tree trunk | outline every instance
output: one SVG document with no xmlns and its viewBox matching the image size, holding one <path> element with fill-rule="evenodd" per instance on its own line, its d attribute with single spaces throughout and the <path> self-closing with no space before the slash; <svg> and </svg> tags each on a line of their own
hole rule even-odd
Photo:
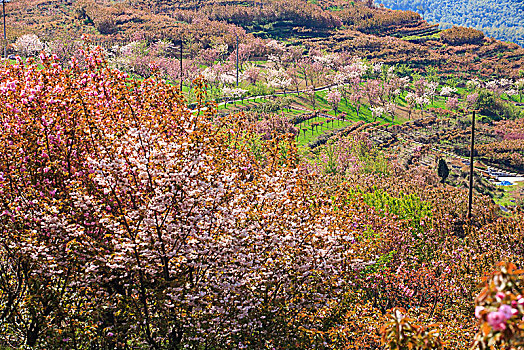
<svg viewBox="0 0 524 350">
<path fill-rule="evenodd" d="M 27 331 L 26 336 L 26 343 L 29 347 L 33 348 L 36 344 L 39 335 L 40 327 L 38 323 L 39 322 L 34 319 L 33 319 Z"/>
</svg>

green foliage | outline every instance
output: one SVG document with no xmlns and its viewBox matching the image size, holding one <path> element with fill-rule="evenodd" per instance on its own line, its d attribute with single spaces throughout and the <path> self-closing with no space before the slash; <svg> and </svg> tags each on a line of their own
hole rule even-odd
<svg viewBox="0 0 524 350">
<path fill-rule="evenodd" d="M 494 92 L 485 89 L 480 91 L 479 90 L 479 95 L 477 100 L 475 104 L 475 109 L 479 110 L 481 114 L 486 115 L 496 120 L 513 118 L 518 117 L 520 111 L 516 110 L 514 106 L 503 101 L 503 100 L 496 96 Z"/>
<path fill-rule="evenodd" d="M 376 273 L 382 271 L 384 271 L 390 263 L 391 261 L 397 253 L 396 251 L 391 251 L 387 253 L 382 255 L 372 264 L 365 269 L 364 269 L 363 273 L 366 274 L 371 274 Z"/>
<path fill-rule="evenodd" d="M 253 110 L 254 111 L 262 113 L 268 113 L 277 112 L 281 110 L 285 107 L 285 105 L 284 101 L 280 100 L 273 100 L 275 101 L 269 100 L 267 100 L 256 106 Z"/>
<path fill-rule="evenodd" d="M 363 152 L 359 154 L 359 158 L 363 163 L 363 167 L 362 169 L 364 173 L 375 174 L 385 174 L 389 173 L 387 161 L 382 153 L 375 150 L 371 152 Z"/>
<path fill-rule="evenodd" d="M 384 215 L 388 214 L 398 217 L 398 219 L 406 221 L 408 225 L 420 233 L 425 225 L 424 220 L 431 216 L 431 205 L 414 194 L 406 194 L 402 193 L 396 198 L 380 188 L 371 192 L 363 193 L 362 196 L 364 203 L 376 209 Z"/>
<path fill-rule="evenodd" d="M 524 2 L 517 0 L 499 0 L 495 1 L 477 0 L 470 1 L 466 0 L 383 0 L 382 2 L 386 7 L 398 10 L 410 10 L 419 12 L 424 14 L 424 19 L 430 22 L 436 23 L 440 23 L 442 27 L 447 28 L 457 25 L 461 26 L 472 27 L 482 31 L 489 36 L 502 40 L 514 42 L 520 45 L 524 45 Z"/>
<path fill-rule="evenodd" d="M 406 64 L 401 64 L 397 66 L 395 72 L 401 77 L 409 77 L 412 75 L 413 71 L 413 69 Z"/>
<path fill-rule="evenodd" d="M 258 82 L 254 85 L 252 84 L 248 85 L 247 89 L 248 89 L 250 95 L 255 96 L 260 96 L 267 95 L 275 91 L 271 89 L 266 85 L 259 82 Z"/>
</svg>

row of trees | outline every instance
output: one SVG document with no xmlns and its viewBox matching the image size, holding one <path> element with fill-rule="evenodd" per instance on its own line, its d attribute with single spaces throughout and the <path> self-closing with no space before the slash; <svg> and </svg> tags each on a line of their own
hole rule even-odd
<svg viewBox="0 0 524 350">
<path fill-rule="evenodd" d="M 134 41 L 124 46 L 114 46 L 105 51 L 110 66 L 143 77 L 158 75 L 172 82 L 183 80 L 186 86 L 190 86 L 195 78 L 202 75 L 209 85 L 210 97 L 217 100 L 241 99 L 247 95 L 267 95 L 279 90 L 285 94 L 290 91 L 300 92 L 304 90 L 313 108 L 317 108 L 317 87 L 331 84 L 337 91 L 330 94 L 328 99 L 336 115 L 341 99 L 346 105 L 350 102 L 358 117 L 362 106 L 367 105 L 371 108 L 376 119 L 387 113 L 394 117 L 396 104 L 406 102 L 410 118 L 414 109 L 424 110 L 439 95 L 445 97 L 448 109 L 456 111 L 459 107 L 459 96 L 455 87 L 459 81 L 453 78 L 441 85 L 442 79 L 437 76 L 434 69 L 428 68 L 425 80 L 406 66 L 389 66 L 378 63 L 373 64 L 344 53 L 333 54 L 314 49 L 307 50 L 300 46 L 286 46 L 275 40 L 266 41 L 259 39 L 246 43 L 240 43 L 238 47 L 239 72 L 238 77 L 241 86 L 237 87 L 236 61 L 237 52 L 226 45 L 220 44 L 202 51 L 194 58 L 186 56 L 180 65 L 180 48 L 165 41 L 159 41 L 149 44 L 145 41 Z M 466 86 L 469 91 L 482 88 L 493 93 L 492 97 L 484 94 L 478 105 L 482 112 L 499 117 L 507 117 L 515 113 L 498 98 L 503 94 L 521 101 L 524 94 L 524 82 L 522 78 L 514 80 L 504 78 L 483 83 L 479 80 L 471 80 Z M 51 42 L 46 50 L 55 53 L 65 63 L 68 57 L 81 54 L 82 41 L 65 46 L 58 42 Z M 16 46 L 21 53 L 35 53 L 44 46 L 35 35 L 25 35 L 17 41 Z M 476 96 L 463 97 L 466 109 L 475 103 Z M 268 57 L 268 61 L 258 65 L 253 59 L 263 56 Z M 190 94 L 190 99 L 196 98 Z"/>
</svg>

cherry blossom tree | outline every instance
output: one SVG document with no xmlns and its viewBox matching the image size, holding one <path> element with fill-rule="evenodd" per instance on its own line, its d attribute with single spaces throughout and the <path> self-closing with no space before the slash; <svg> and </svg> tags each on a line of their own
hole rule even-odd
<svg viewBox="0 0 524 350">
<path fill-rule="evenodd" d="M 408 108 L 408 119 L 411 119 L 411 114 L 412 116 L 413 109 L 415 109 L 417 104 L 417 97 L 414 93 L 410 92 L 409 91 L 405 97 L 405 98 Z"/>
<path fill-rule="evenodd" d="M 341 99 L 341 93 L 336 89 L 335 89 L 328 92 L 326 97 L 327 101 L 331 104 L 332 108 L 335 113 L 335 116 L 337 116 L 337 114 L 339 107 Z"/>
<path fill-rule="evenodd" d="M 288 76 L 292 85 L 298 96 L 300 94 L 300 90 L 301 80 L 299 76 L 299 72 L 297 67 L 294 65 L 292 66 L 287 68 L 286 73 Z"/>
<path fill-rule="evenodd" d="M 275 69 L 270 69 L 266 71 L 266 77 L 267 85 L 276 89 L 281 89 L 285 95 L 288 88 L 292 84 L 292 80 L 282 68 L 277 70 Z"/>
<path fill-rule="evenodd" d="M 380 118 L 384 115 L 385 111 L 385 109 L 384 108 L 380 106 L 375 106 L 377 107 L 371 107 L 371 110 L 374 123 L 378 118 Z"/>
<path fill-rule="evenodd" d="M 360 80 L 358 79 L 353 79 L 352 81 L 351 88 L 350 99 L 353 106 L 354 107 L 357 114 L 357 117 L 359 117 L 360 108 L 362 107 L 364 95 L 363 89 L 361 85 L 360 84 Z"/>
<path fill-rule="evenodd" d="M 257 67 L 253 65 L 251 65 L 245 69 L 242 73 L 242 79 L 245 80 L 251 84 L 255 85 L 257 82 L 262 76 L 260 68 Z"/>
<path fill-rule="evenodd" d="M 458 97 L 452 97 L 448 99 L 446 103 L 446 107 L 451 110 L 457 110 L 459 107 L 459 102 Z"/>
<path fill-rule="evenodd" d="M 33 56 L 37 54 L 44 49 L 44 46 L 36 34 L 26 34 L 19 37 L 15 42 L 13 46 L 16 51 L 20 54 L 24 56 Z"/>
<path fill-rule="evenodd" d="M 314 87 L 312 86 L 308 86 L 305 91 L 307 97 L 312 106 L 314 111 L 316 111 L 316 107 L 317 101 L 316 91 Z"/>
<path fill-rule="evenodd" d="M 450 97 L 457 93 L 457 88 L 449 86 L 443 86 L 441 90 L 440 95 L 446 97 Z"/>
<path fill-rule="evenodd" d="M 176 89 L 155 76 L 129 84 L 126 74 L 104 66 L 101 54 L 87 51 L 86 70 L 73 60 L 70 68 L 62 70 L 58 62 L 43 55 L 40 69 L 37 63 L 7 65 L 0 76 L 2 124 L 7 128 L 0 136 L 0 235 L 0 282 L 0 304 L 2 308 L 1 337 L 16 347 L 63 348 L 123 348 L 127 345 L 159 349 L 208 346 L 214 348 L 265 348 L 270 341 L 277 348 L 291 348 L 301 341 L 310 344 L 301 329 L 314 329 L 328 314 L 323 313 L 340 300 L 353 274 L 352 261 L 361 255 L 352 248 L 355 243 L 350 223 L 353 219 L 329 208 L 329 195 L 319 195 L 297 169 L 293 134 L 287 131 L 259 144 L 261 152 L 258 159 L 248 147 L 258 140 L 241 118 L 222 118 L 218 124 L 212 108 L 197 116 L 187 109 Z M 195 92 L 203 102 L 202 90 Z M 202 89 L 203 81 L 194 83 Z"/>
</svg>

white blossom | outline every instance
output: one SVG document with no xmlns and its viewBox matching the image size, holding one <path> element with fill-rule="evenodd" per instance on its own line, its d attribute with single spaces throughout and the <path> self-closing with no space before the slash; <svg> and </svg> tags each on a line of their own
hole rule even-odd
<svg viewBox="0 0 524 350">
<path fill-rule="evenodd" d="M 218 80 L 223 84 L 234 84 L 236 81 L 236 73 L 232 72 L 228 72 L 219 75 Z"/>
<path fill-rule="evenodd" d="M 449 86 L 443 86 L 441 90 L 441 96 L 445 96 L 448 97 L 452 95 L 458 91 L 457 88 Z"/>
<path fill-rule="evenodd" d="M 333 78 L 333 83 L 336 85 L 342 85 L 346 83 L 347 83 L 347 75 L 342 72 L 338 72 Z"/>
<path fill-rule="evenodd" d="M 382 107 L 378 106 L 376 107 L 371 107 L 372 114 L 373 118 L 377 119 L 378 118 L 383 117 L 381 116 L 385 113 L 385 109 Z"/>
<path fill-rule="evenodd" d="M 503 78 L 499 80 L 498 83 L 500 87 L 504 88 L 512 85 L 514 83 L 510 80 L 505 78 Z"/>
<path fill-rule="evenodd" d="M 486 88 L 489 90 L 494 91 L 498 89 L 498 85 L 497 81 L 493 80 L 495 81 L 490 81 L 486 83 Z"/>
<path fill-rule="evenodd" d="M 40 40 L 37 35 L 31 34 L 27 34 L 18 38 L 13 46 L 16 51 L 22 55 L 27 56 L 31 56 L 36 54 L 44 49 L 44 45 Z"/>
<path fill-rule="evenodd" d="M 481 82 L 478 79 L 467 80 L 466 87 L 469 89 L 476 89 L 482 86 Z"/>
<path fill-rule="evenodd" d="M 282 68 L 277 70 L 275 69 L 269 69 L 266 73 L 266 78 L 268 86 L 270 86 L 274 88 L 278 88 L 285 89 L 291 85 L 292 84 L 292 80 L 285 71 Z"/>
<path fill-rule="evenodd" d="M 430 99 L 427 95 L 423 95 L 421 96 L 417 96 L 415 99 L 416 103 L 420 106 L 422 107 L 426 105 L 430 104 L 431 100 Z"/>
</svg>

